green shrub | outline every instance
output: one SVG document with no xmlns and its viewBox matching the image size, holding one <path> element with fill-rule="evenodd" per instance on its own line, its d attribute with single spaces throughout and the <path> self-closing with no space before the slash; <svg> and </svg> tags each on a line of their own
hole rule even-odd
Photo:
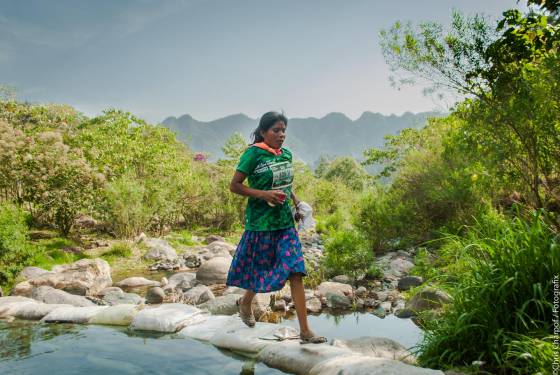
<svg viewBox="0 0 560 375">
<path fill-rule="evenodd" d="M 334 275 L 343 274 L 351 276 L 355 279 L 359 276 L 365 274 L 375 259 L 372 252 L 369 248 L 366 240 L 361 235 L 354 231 L 340 231 L 332 234 L 325 244 L 325 255 L 323 261 L 329 275 Z"/>
<path fill-rule="evenodd" d="M 549 371 L 552 358 L 549 342 L 552 325 L 553 278 L 560 273 L 560 244 L 557 236 L 543 223 L 541 215 L 537 213 L 528 221 L 517 218 L 510 219 L 496 213 L 489 213 L 481 217 L 463 237 L 448 238 L 448 246 L 455 249 L 455 258 L 462 266 L 451 271 L 456 281 L 448 281 L 448 287 L 454 291 L 454 302 L 441 318 L 427 322 L 425 338 L 419 348 L 420 353 L 419 360 L 424 367 L 443 367 L 469 365 L 476 360 L 483 360 L 492 372 L 522 374 Z"/>
<path fill-rule="evenodd" d="M 25 221 L 25 215 L 23 211 L 14 205 L 8 203 L 0 204 L 0 284 L 5 284 L 10 283 L 23 267 L 27 266 L 31 262 L 38 251 L 39 250 L 28 241 L 28 228 Z"/>
<path fill-rule="evenodd" d="M 151 210 L 147 206 L 145 201 L 146 189 L 141 182 L 136 180 L 133 176 L 126 175 L 116 179 L 108 184 L 105 192 L 106 218 L 111 228 L 118 236 L 131 237 L 137 235 L 148 227 L 152 214 Z"/>
<path fill-rule="evenodd" d="M 326 234 L 327 235 L 332 232 L 340 231 L 344 229 L 351 229 L 347 226 L 349 226 L 348 219 L 346 218 L 347 214 L 345 214 L 344 210 L 339 208 L 332 214 L 317 218 L 317 222 L 316 229 L 318 233 Z"/>
<path fill-rule="evenodd" d="M 365 274 L 365 275 L 367 279 L 378 279 L 382 277 L 383 276 L 383 272 L 374 264 L 371 264 L 369 268 L 367 270 Z"/>
<path fill-rule="evenodd" d="M 354 209 L 353 224 L 364 236 L 368 241 L 371 247 L 377 252 L 389 249 L 400 244 L 398 240 L 406 236 L 406 231 L 410 229 L 408 222 L 412 219 L 411 214 L 401 201 L 394 199 L 393 196 L 381 190 L 378 190 L 367 194 L 356 204 Z"/>
</svg>

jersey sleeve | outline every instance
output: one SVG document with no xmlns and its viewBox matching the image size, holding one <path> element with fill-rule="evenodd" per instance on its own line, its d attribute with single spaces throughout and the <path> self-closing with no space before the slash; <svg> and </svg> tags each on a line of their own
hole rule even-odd
<svg viewBox="0 0 560 375">
<path fill-rule="evenodd" d="M 241 156 L 238 164 L 236 170 L 241 172 L 247 175 L 251 174 L 255 168 L 257 163 L 257 156 L 254 151 L 254 147 L 249 147 Z"/>
</svg>

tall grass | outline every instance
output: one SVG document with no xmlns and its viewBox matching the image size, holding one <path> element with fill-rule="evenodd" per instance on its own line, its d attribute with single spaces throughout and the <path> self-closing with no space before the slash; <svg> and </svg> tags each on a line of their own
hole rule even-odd
<svg viewBox="0 0 560 375">
<path fill-rule="evenodd" d="M 454 302 L 442 317 L 426 322 L 426 334 L 419 348 L 419 360 L 422 365 L 430 367 L 469 366 L 474 361 L 483 361 L 486 370 L 501 374 L 522 374 L 549 373 L 552 363 L 552 347 L 551 338 L 552 326 L 553 276 L 560 274 L 560 246 L 558 237 L 542 221 L 541 214 L 537 212 L 528 220 L 523 220 L 518 217 L 511 219 L 494 212 L 482 216 L 462 237 L 448 238 L 447 251 L 455 247 L 457 260 L 460 266 L 454 269 L 455 273 L 448 283 L 454 295 Z"/>
</svg>

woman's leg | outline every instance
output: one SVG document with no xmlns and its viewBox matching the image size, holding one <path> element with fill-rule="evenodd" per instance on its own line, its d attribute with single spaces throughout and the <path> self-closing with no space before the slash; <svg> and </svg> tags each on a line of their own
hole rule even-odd
<svg viewBox="0 0 560 375">
<path fill-rule="evenodd" d="M 292 298 L 295 305 L 297 315 L 300 328 L 300 334 L 306 335 L 310 333 L 307 318 L 307 313 L 304 288 L 301 274 L 291 274 L 289 278 Z"/>
<path fill-rule="evenodd" d="M 251 304 L 252 306 L 252 301 L 256 293 L 250 290 L 246 290 L 245 293 L 241 299 L 240 304 L 240 308 L 243 312 L 245 314 L 251 314 L 252 316 L 252 309 Z"/>
</svg>

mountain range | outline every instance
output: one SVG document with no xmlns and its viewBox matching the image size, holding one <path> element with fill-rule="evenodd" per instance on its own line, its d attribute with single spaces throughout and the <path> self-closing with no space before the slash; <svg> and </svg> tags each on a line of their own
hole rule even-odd
<svg viewBox="0 0 560 375">
<path fill-rule="evenodd" d="M 443 116 L 440 112 L 405 113 L 399 116 L 395 115 L 384 115 L 379 113 L 365 112 L 356 120 L 352 120 L 342 113 L 333 112 L 322 118 L 289 118 L 288 123 L 285 147 L 289 148 L 296 158 L 305 162 L 313 167 L 322 155 L 329 157 L 344 156 L 352 156 L 360 161 L 364 150 L 373 147 L 381 147 L 384 142 L 384 136 L 390 134 L 396 134 L 404 128 L 419 128 L 424 126 L 427 118 Z M 253 119 L 243 114 L 232 115 L 208 122 L 199 121 L 187 114 L 179 117 L 169 117 L 164 120 L 162 125 L 175 132 L 179 140 L 187 144 L 191 150 L 198 152 L 206 152 L 210 154 L 210 160 L 215 160 L 224 156 L 221 148 L 227 139 L 236 132 L 240 132 L 249 143 L 251 134 L 258 125 L 258 119 Z"/>
</svg>

